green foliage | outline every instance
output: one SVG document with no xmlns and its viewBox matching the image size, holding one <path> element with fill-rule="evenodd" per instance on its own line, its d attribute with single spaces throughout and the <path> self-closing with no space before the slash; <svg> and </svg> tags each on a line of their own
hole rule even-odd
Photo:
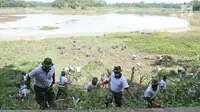
<svg viewBox="0 0 200 112">
<path fill-rule="evenodd" d="M 127 7 L 142 8 L 180 8 L 181 6 L 181 4 L 166 3 L 147 3 L 141 2 L 139 3 L 117 3 L 110 5 L 113 7 Z"/>
<path fill-rule="evenodd" d="M 26 7 L 26 2 L 22 1 L 10 0 L 0 0 L 0 7 Z"/>
<path fill-rule="evenodd" d="M 52 4 L 53 7 L 61 8 L 65 7 L 65 1 L 63 0 L 55 0 Z"/>
<path fill-rule="evenodd" d="M 106 89 L 100 88 L 102 89 L 95 89 L 89 92 L 85 93 L 83 93 L 81 97 L 83 100 L 83 101 L 79 103 L 81 104 L 77 104 L 79 105 L 74 109 L 83 110 L 91 110 L 100 109 L 104 109 L 105 107 L 105 97 L 108 90 Z"/>
<path fill-rule="evenodd" d="M 51 7 L 51 3 L 36 2 L 31 2 L 33 1 L 29 2 L 26 2 L 22 0 L 0 0 L 0 8 L 3 7 L 42 7 L 40 6 L 47 7 Z"/>
<path fill-rule="evenodd" d="M 53 5 L 50 3 L 39 2 L 29 1 L 31 2 L 26 2 L 26 7 L 51 7 Z"/>
<path fill-rule="evenodd" d="M 191 1 L 192 6 L 193 4 L 193 10 L 196 11 L 200 11 L 200 1 L 198 0 L 193 0 L 194 1 Z"/>
<path fill-rule="evenodd" d="M 199 105 L 199 101 L 200 101 L 199 97 L 200 93 L 199 95 L 200 90 L 198 86 L 193 83 L 195 82 L 189 81 L 183 81 L 185 82 L 181 82 L 174 85 L 170 85 L 169 84 L 168 89 L 167 93 L 168 91 L 167 97 L 164 97 L 161 101 L 162 106 L 167 107 L 190 107 Z M 189 93 L 188 95 L 188 90 L 191 89 L 196 91 L 195 93 L 190 95 Z"/>
<path fill-rule="evenodd" d="M 28 63 L 23 67 L 27 69 L 21 70 L 18 67 L 18 65 L 13 65 L 5 66 L 2 68 L 0 68 L 0 79 L 1 77 L 0 87 L 1 91 L 0 92 L 0 109 L 30 109 L 29 107 L 33 101 L 30 102 L 30 100 L 33 100 L 32 96 L 30 96 L 30 99 L 25 101 L 27 103 L 21 104 L 19 104 L 18 100 L 17 102 L 18 89 L 16 85 L 18 83 L 23 83 L 23 77 L 22 72 L 24 71 L 26 72 L 31 70 L 28 69 L 30 66 L 33 70 L 32 65 L 36 65 L 37 63 L 26 62 Z"/>
</svg>

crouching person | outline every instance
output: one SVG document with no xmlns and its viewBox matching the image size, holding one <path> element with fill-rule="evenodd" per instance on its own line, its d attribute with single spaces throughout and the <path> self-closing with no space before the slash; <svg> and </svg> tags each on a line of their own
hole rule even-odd
<svg viewBox="0 0 200 112">
<path fill-rule="evenodd" d="M 88 83 L 85 90 L 84 91 L 84 92 L 88 92 L 95 88 L 98 88 L 99 84 L 98 86 L 98 78 L 97 77 L 93 77 L 92 81 Z"/>
<path fill-rule="evenodd" d="M 19 90 L 18 97 L 18 101 L 21 103 L 25 100 L 30 92 L 29 88 L 28 90 L 26 86 L 26 84 L 25 86 L 22 82 L 21 84 L 17 84 L 17 86 Z"/>
<path fill-rule="evenodd" d="M 159 104 L 155 102 L 155 98 L 157 97 L 158 86 L 159 84 L 157 80 L 153 80 L 152 83 L 153 84 L 150 84 L 148 88 L 146 90 L 144 94 L 144 98 L 148 103 L 148 107 L 153 107 L 151 106 L 160 107 L 160 104 Z"/>
<path fill-rule="evenodd" d="M 68 87 L 67 87 L 70 83 L 68 79 L 65 75 L 66 75 L 66 72 L 64 71 L 62 71 L 61 74 L 58 87 L 58 92 L 56 98 L 56 100 L 59 98 L 62 93 L 63 93 L 64 97 L 67 98 L 67 91 Z"/>
<path fill-rule="evenodd" d="M 133 95 L 131 93 L 128 88 L 129 88 L 129 86 L 126 79 L 125 78 L 122 74 L 121 72 L 122 70 L 120 66 L 115 66 L 113 70 L 114 73 L 109 77 L 109 79 L 104 82 L 100 83 L 100 85 L 111 83 L 111 86 L 107 94 L 106 99 L 107 103 L 106 101 L 106 107 L 108 107 L 109 103 L 112 103 L 114 99 L 114 103 L 115 103 L 117 107 L 121 107 L 122 105 L 122 89 L 126 89 L 131 96 L 133 100 Z"/>
</svg>

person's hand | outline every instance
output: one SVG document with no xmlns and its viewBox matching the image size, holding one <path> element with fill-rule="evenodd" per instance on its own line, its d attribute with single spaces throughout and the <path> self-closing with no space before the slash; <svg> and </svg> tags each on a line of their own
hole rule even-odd
<svg viewBox="0 0 200 112">
<path fill-rule="evenodd" d="M 50 87 L 53 87 L 54 84 L 52 83 Z"/>
</svg>

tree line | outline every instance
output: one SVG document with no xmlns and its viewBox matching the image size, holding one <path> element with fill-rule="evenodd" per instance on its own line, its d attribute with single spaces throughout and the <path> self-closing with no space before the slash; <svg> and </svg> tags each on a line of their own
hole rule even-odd
<svg viewBox="0 0 200 112">
<path fill-rule="evenodd" d="M 194 0 L 188 3 L 182 3 L 184 4 L 180 3 L 175 3 L 177 4 L 169 3 L 163 3 L 165 2 L 161 3 L 154 3 L 156 2 L 152 3 L 147 3 L 143 2 L 137 3 L 118 3 L 112 4 L 109 6 L 114 7 L 128 7 L 143 8 L 181 8 L 181 5 L 193 5 L 193 10 L 196 11 L 200 11 L 200 0 Z"/>
<path fill-rule="evenodd" d="M 139 8 L 181 8 L 182 3 L 177 4 L 167 3 L 147 3 L 143 2 L 137 3 L 122 3 L 108 4 L 103 0 L 55 0 L 55 1 L 51 3 L 35 2 L 26 2 L 23 0 L 0 0 L 0 8 L 3 7 L 50 7 L 63 8 L 67 8 L 78 9 L 76 8 L 84 9 L 87 7 L 123 7 L 121 8 L 125 7 L 132 8 L 130 7 Z M 194 11 L 196 11 L 200 10 L 200 0 L 194 0 L 189 3 L 183 3 L 186 4 L 192 4 L 193 6 Z"/>
<path fill-rule="evenodd" d="M 102 0 L 55 0 L 55 1 L 51 3 L 35 2 L 26 2 L 22 0 L 0 0 L 0 8 L 3 7 L 51 7 L 64 8 L 68 7 L 74 9 L 79 8 L 83 9 L 87 7 L 101 7 L 106 6 L 106 2 Z"/>
<path fill-rule="evenodd" d="M 79 8 L 83 9 L 87 7 L 103 7 L 107 5 L 105 1 L 101 0 L 55 0 L 52 4 L 53 7 L 62 8 L 66 8 L 66 7 L 74 9 Z"/>
<path fill-rule="evenodd" d="M 132 8 L 130 7 L 137 8 L 180 8 L 181 6 L 181 4 L 177 4 L 167 3 L 149 3 L 142 2 L 138 3 L 118 3 L 110 5 L 112 7 L 129 7 Z"/>
<path fill-rule="evenodd" d="M 195 0 L 190 3 L 193 5 L 193 10 L 196 11 L 200 11 L 200 0 Z"/>
<path fill-rule="evenodd" d="M 41 6 L 46 7 L 51 7 L 52 5 L 52 3 L 48 3 L 38 2 L 31 2 L 33 1 L 29 2 L 26 2 L 22 0 L 0 0 L 0 8 L 5 7 L 25 7 L 23 8 L 28 7 L 37 7 Z"/>
</svg>

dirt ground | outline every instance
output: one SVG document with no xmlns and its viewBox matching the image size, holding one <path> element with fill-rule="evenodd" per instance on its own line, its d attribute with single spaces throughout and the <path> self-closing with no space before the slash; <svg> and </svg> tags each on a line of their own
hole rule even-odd
<svg viewBox="0 0 200 112">
<path fill-rule="evenodd" d="M 63 66 L 67 67 L 71 66 L 75 68 L 79 66 L 82 67 L 82 73 L 87 77 L 80 77 L 84 80 L 87 80 L 88 75 L 92 76 L 96 76 L 100 79 L 102 74 L 107 74 L 105 69 L 109 69 L 112 70 L 114 66 L 120 65 L 122 67 L 123 71 L 122 73 L 126 76 L 127 79 L 130 79 L 131 75 L 131 67 L 135 67 L 140 69 L 135 71 L 135 81 L 139 83 L 139 78 L 142 76 L 150 76 L 147 78 L 151 78 L 152 75 L 156 75 L 151 70 L 155 69 L 156 65 L 151 65 L 162 55 L 155 54 L 151 54 L 140 52 L 139 52 L 133 48 L 122 43 L 123 44 L 117 44 L 113 42 L 107 42 L 107 37 L 102 36 L 98 36 L 96 37 L 77 37 L 75 43 L 73 42 L 73 38 L 70 38 L 65 45 L 64 44 L 65 49 L 58 49 L 56 54 L 60 55 L 59 57 L 60 62 L 57 63 L 60 63 L 65 62 L 65 64 L 61 64 L 60 67 L 56 67 L 62 70 L 61 65 L 63 68 Z M 113 49 L 112 46 L 117 46 L 117 48 Z M 58 81 L 58 76 L 57 79 Z"/>
</svg>

